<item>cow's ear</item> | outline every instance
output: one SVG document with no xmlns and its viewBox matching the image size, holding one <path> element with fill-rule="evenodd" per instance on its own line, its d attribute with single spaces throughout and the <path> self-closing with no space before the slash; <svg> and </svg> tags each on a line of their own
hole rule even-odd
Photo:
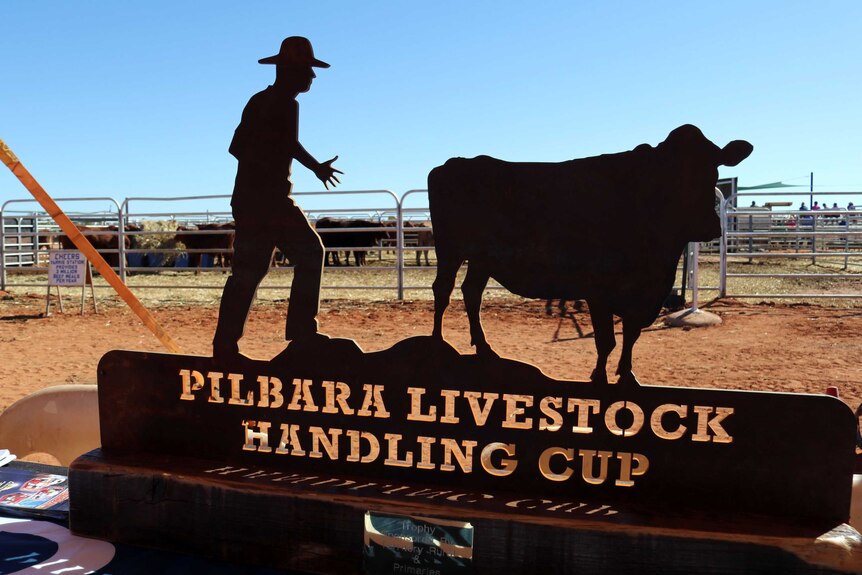
<svg viewBox="0 0 862 575">
<path fill-rule="evenodd" d="M 719 155 L 719 165 L 731 166 L 735 166 L 748 157 L 753 152 L 753 145 L 746 141 L 742 140 L 734 140 L 721 149 Z"/>
</svg>

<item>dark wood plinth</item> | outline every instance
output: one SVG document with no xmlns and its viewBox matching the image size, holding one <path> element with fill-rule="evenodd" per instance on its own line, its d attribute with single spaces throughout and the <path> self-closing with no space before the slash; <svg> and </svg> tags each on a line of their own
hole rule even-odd
<svg viewBox="0 0 862 575">
<path fill-rule="evenodd" d="M 862 539 L 856 530 L 841 524 L 824 533 L 823 528 L 781 524 L 767 518 L 752 518 L 741 525 L 722 524 L 721 517 L 648 516 L 606 505 L 583 502 L 551 505 L 540 499 L 525 500 L 514 495 L 461 492 L 450 487 L 443 491 L 425 486 L 390 484 L 320 475 L 226 466 L 216 463 L 170 457 L 107 457 L 99 449 L 77 459 L 70 468 L 71 529 L 76 534 L 125 543 L 184 551 L 232 561 L 327 574 L 363 573 L 364 518 L 367 511 L 403 516 L 434 518 L 470 522 L 474 529 L 472 572 L 476 574 L 529 573 L 862 573 Z"/>
</svg>

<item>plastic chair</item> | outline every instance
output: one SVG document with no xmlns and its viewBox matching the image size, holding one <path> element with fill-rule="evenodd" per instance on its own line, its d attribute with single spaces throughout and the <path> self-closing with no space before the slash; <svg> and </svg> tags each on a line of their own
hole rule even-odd
<svg viewBox="0 0 862 575">
<path fill-rule="evenodd" d="M 97 385 L 71 384 L 44 388 L 17 401 L 0 414 L 0 448 L 7 449 L 19 458 L 38 453 L 48 454 L 57 459 L 60 465 L 67 466 L 80 455 L 100 446 L 100 440 Z"/>
</svg>

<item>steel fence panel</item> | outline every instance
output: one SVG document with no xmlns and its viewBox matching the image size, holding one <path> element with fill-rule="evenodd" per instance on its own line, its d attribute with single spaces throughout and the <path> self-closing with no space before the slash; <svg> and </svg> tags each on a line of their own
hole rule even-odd
<svg viewBox="0 0 862 575">
<path fill-rule="evenodd" d="M 768 202 L 763 206 L 757 206 L 755 199 L 748 207 L 736 207 L 742 197 L 775 197 L 775 193 L 737 191 L 722 203 L 722 224 L 724 229 L 720 259 L 721 297 L 776 299 L 784 298 L 805 299 L 835 298 L 840 299 L 862 298 L 862 289 L 851 294 L 852 282 L 862 281 L 862 273 L 858 273 L 852 268 L 862 269 L 862 211 L 849 204 L 850 209 L 837 208 L 837 201 L 833 201 L 833 208 L 817 209 L 803 208 L 804 202 L 813 199 L 813 192 L 782 192 L 781 196 L 792 199 L 788 201 Z M 729 287 L 728 280 L 738 279 L 750 282 L 765 278 L 808 280 L 843 280 L 840 293 L 831 293 L 831 289 L 822 293 L 812 292 L 801 293 L 786 289 L 778 289 L 773 293 L 754 292 L 749 289 Z M 823 272 L 813 273 L 809 270 L 794 270 L 736 271 L 729 269 L 732 264 L 760 262 L 761 265 L 787 265 L 779 263 L 810 259 L 811 265 L 827 267 Z M 826 197 L 843 199 L 859 196 L 862 192 L 830 192 L 816 194 L 821 198 Z M 827 266 L 839 266 L 840 270 L 828 269 Z M 793 207 L 796 202 L 801 202 L 798 208 Z"/>
</svg>

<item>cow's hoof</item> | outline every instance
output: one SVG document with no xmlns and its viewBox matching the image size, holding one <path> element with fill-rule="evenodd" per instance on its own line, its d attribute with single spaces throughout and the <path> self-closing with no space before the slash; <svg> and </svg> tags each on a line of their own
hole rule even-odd
<svg viewBox="0 0 862 575">
<path fill-rule="evenodd" d="M 633 372 L 629 371 L 627 373 L 621 374 L 616 383 L 619 385 L 629 387 L 638 387 L 640 384 Z"/>
<path fill-rule="evenodd" d="M 590 382 L 597 384 L 609 384 L 608 380 L 607 375 L 605 371 L 596 369 L 592 373 L 590 377 Z"/>
</svg>

